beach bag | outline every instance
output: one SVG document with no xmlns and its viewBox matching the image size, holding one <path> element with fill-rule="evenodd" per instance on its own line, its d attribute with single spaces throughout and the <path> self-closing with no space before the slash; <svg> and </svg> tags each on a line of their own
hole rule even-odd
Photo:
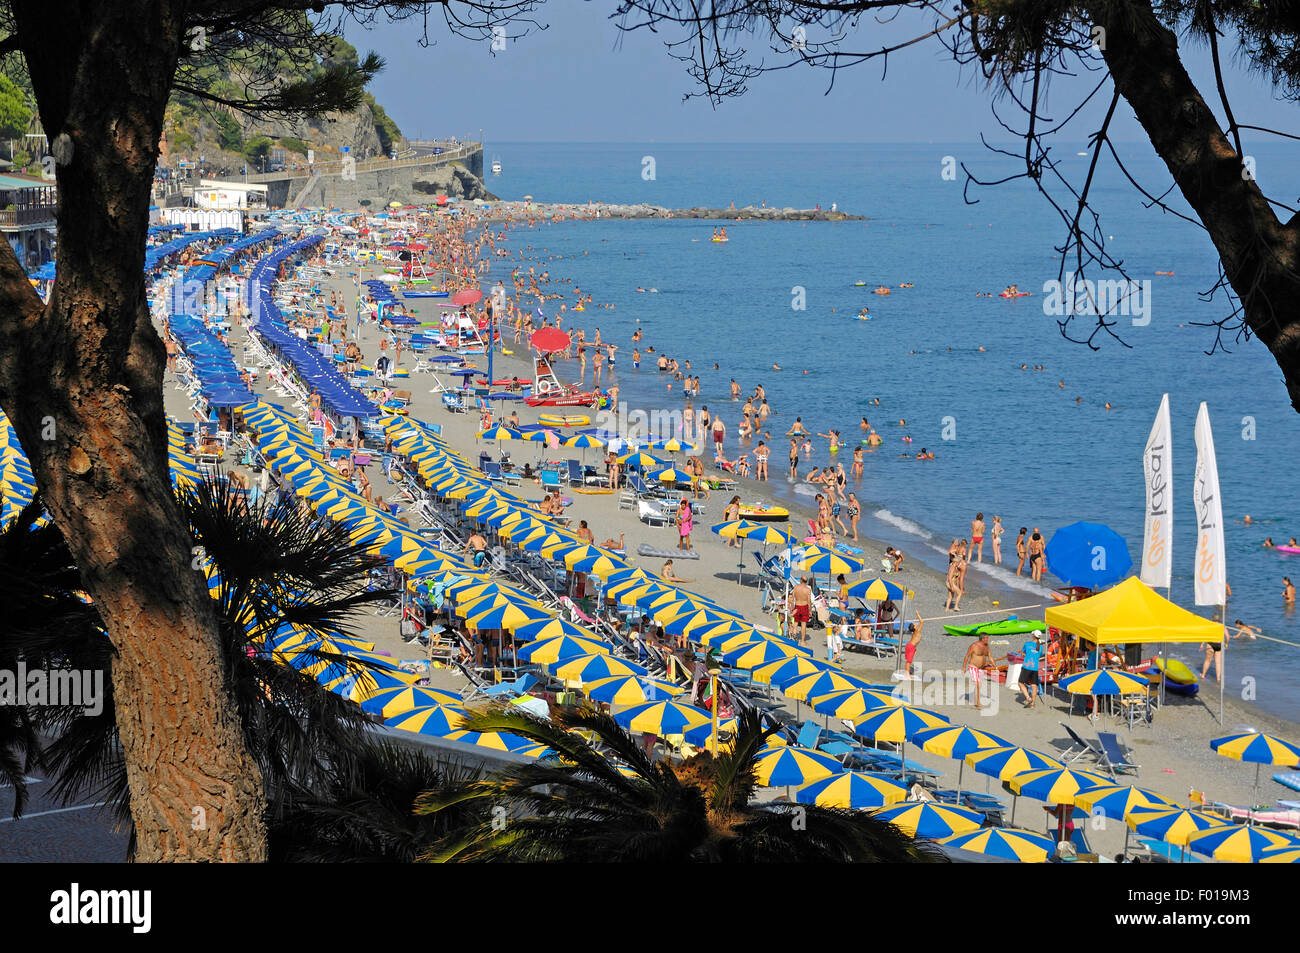
<svg viewBox="0 0 1300 953">
<path fill-rule="evenodd" d="M 1018 690 L 1017 687 L 1022 668 L 1022 662 L 1008 664 L 1006 679 L 1006 684 L 1008 689 L 1014 692 Z"/>
</svg>

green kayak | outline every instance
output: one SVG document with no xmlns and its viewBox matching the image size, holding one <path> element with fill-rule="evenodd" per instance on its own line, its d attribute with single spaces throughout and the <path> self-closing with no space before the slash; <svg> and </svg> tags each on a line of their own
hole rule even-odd
<svg viewBox="0 0 1300 953">
<path fill-rule="evenodd" d="M 1046 622 L 1031 620 L 1023 620 L 1016 618 L 1009 618 L 1004 620 L 967 626 L 947 625 L 943 627 L 950 636 L 978 636 L 982 635 L 1001 636 L 1025 634 L 1035 631 L 1046 632 Z"/>
</svg>

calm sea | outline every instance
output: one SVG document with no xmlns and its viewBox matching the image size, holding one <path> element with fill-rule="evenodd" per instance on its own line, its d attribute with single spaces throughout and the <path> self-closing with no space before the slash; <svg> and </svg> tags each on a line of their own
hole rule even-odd
<svg viewBox="0 0 1300 953">
<path fill-rule="evenodd" d="M 858 494 L 872 520 L 865 528 L 938 565 L 951 537 L 967 535 L 975 512 L 1001 515 L 1010 544 L 1022 524 L 1050 532 L 1077 519 L 1107 523 L 1129 540 L 1132 557 L 1139 559 L 1144 505 L 1141 453 L 1162 393 L 1170 393 L 1175 441 L 1175 600 L 1190 607 L 1194 520 L 1190 491 L 1195 458 L 1193 427 L 1198 404 L 1207 401 L 1216 439 L 1227 532 L 1230 619 L 1242 618 L 1278 638 L 1300 643 L 1300 622 L 1281 599 L 1284 574 L 1300 578 L 1300 557 L 1264 550 L 1262 539 L 1300 536 L 1294 484 L 1300 471 L 1300 419 L 1290 407 L 1276 364 L 1261 344 L 1225 334 L 1230 353 L 1214 352 L 1215 329 L 1196 325 L 1228 314 L 1226 297 L 1202 298 L 1217 278 L 1217 261 L 1204 230 L 1144 205 L 1118 172 L 1103 166 L 1093 194 L 1112 253 L 1149 286 L 1149 308 L 1120 320 L 1117 339 L 1099 334 L 1095 349 L 1066 340 L 1045 308 L 1044 283 L 1056 277 L 1063 222 L 1031 185 L 1019 182 L 963 193 L 963 174 L 945 178 L 949 158 L 992 180 L 1016 170 L 977 144 L 855 145 L 500 144 L 487 147 L 505 169 L 488 187 L 503 198 L 571 202 L 645 202 L 672 207 L 748 205 L 837 208 L 871 217 L 867 223 L 728 223 L 729 243 L 711 244 L 712 222 L 680 220 L 577 223 L 512 233 L 511 247 L 579 287 L 616 310 L 594 308 L 566 319 L 621 345 L 617 367 L 623 398 L 633 407 L 680 407 L 679 384 L 669 393 L 651 361 L 632 371 L 629 338 L 638 323 L 656 350 L 692 363 L 711 409 L 726 403 L 729 381 L 764 385 L 782 433 L 798 414 L 814 433 L 839 428 L 850 446 L 839 454 L 847 469 L 864 415 L 886 440 L 868 459 Z M 1300 648 L 1261 641 L 1234 644 L 1227 656 L 1230 692 L 1251 676 L 1262 708 L 1300 720 Z M 1254 152 L 1259 181 L 1283 199 L 1300 194 L 1300 170 L 1279 150 Z M 1119 146 L 1132 175 L 1152 192 L 1164 192 L 1169 178 L 1148 145 Z M 1060 144 L 1062 170 L 1081 181 L 1089 161 L 1080 145 Z M 976 297 L 1012 284 L 1036 294 L 1016 300 Z M 783 475 L 786 442 L 777 435 L 772 470 Z M 817 440 L 812 464 L 832 463 L 825 440 Z M 907 459 L 923 445 L 937 454 L 931 463 Z M 1199 668 L 1199 654 L 1190 646 L 1173 651 Z M 1078 316 L 1075 333 L 1086 337 L 1091 318 Z M 729 405 L 726 420 L 733 436 L 739 408 Z M 778 479 L 776 494 L 804 493 Z M 894 288 L 887 298 L 870 293 L 881 282 Z"/>
</svg>

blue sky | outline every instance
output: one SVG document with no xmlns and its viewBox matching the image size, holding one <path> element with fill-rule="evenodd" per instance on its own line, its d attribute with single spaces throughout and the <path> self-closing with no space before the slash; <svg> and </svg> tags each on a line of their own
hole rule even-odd
<svg viewBox="0 0 1300 953">
<path fill-rule="evenodd" d="M 418 21 L 350 29 L 346 37 L 362 51 L 374 49 L 390 64 L 371 89 L 408 136 L 477 135 L 480 127 L 488 141 L 619 142 L 745 142 L 778 141 L 843 142 L 957 142 L 977 139 L 982 132 L 994 139 L 1007 138 L 992 116 L 989 95 L 975 70 L 959 68 L 934 39 L 891 55 L 884 80 L 880 60 L 841 71 L 828 94 L 829 72 L 802 65 L 756 78 L 745 95 L 714 107 L 700 98 L 683 102 L 683 94 L 696 89 L 683 64 L 670 57 L 662 36 L 644 30 L 622 34 L 608 18 L 614 0 L 550 0 L 537 15 L 549 28 L 506 43 L 506 49 L 493 55 L 490 45 L 450 36 L 440 20 L 430 27 L 431 45 L 420 47 Z M 1265 81 L 1228 65 L 1228 84 L 1239 122 L 1293 129 L 1296 106 L 1275 102 Z M 856 50 L 872 48 L 925 31 L 931 19 L 907 13 L 892 25 L 861 30 Z M 1096 83 L 1057 77 L 1053 91 L 1061 115 L 1067 112 L 1080 92 Z M 1185 57 L 1204 95 L 1214 90 L 1203 51 L 1191 49 Z M 1114 137 L 1122 142 L 1146 139 L 1123 104 Z M 1079 125 L 1077 139 L 1083 139 L 1092 126 Z"/>
</svg>

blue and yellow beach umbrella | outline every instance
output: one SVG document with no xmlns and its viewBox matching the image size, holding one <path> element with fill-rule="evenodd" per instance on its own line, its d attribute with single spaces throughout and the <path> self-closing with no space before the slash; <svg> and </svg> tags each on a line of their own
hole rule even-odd
<svg viewBox="0 0 1300 953">
<path fill-rule="evenodd" d="M 527 749 L 532 749 L 538 745 L 535 741 L 513 733 L 492 731 L 486 732 L 477 732 L 465 730 L 456 730 L 444 736 L 449 740 L 457 741 L 493 750 L 518 752 Z"/>
<path fill-rule="evenodd" d="M 613 649 L 610 644 L 599 639 L 577 638 L 568 635 L 536 640 L 518 649 L 518 655 L 521 661 L 537 664 L 548 664 L 592 654 L 608 653 Z"/>
<path fill-rule="evenodd" d="M 816 669 L 799 677 L 784 679 L 779 684 L 782 694 L 797 701 L 812 699 L 822 700 L 833 693 L 860 691 L 871 691 L 867 683 L 862 679 L 834 669 Z M 886 703 L 877 699 L 878 704 L 874 708 Z M 864 706 L 860 711 L 869 710 Z M 853 714 L 861 713 L 856 710 Z"/>
<path fill-rule="evenodd" d="M 586 684 L 617 677 L 648 675 L 648 669 L 638 663 L 616 657 L 606 652 L 594 652 L 589 654 L 567 658 L 547 666 L 555 677 L 567 681 L 575 681 Z"/>
<path fill-rule="evenodd" d="M 1300 847 L 1300 838 L 1264 828 L 1232 825 L 1199 832 L 1190 836 L 1187 846 L 1194 852 L 1210 856 L 1217 860 L 1235 863 L 1256 863 L 1266 851 L 1284 847 Z"/>
<path fill-rule="evenodd" d="M 767 787 L 782 787 L 801 786 L 842 773 L 844 769 L 842 763 L 829 754 L 804 747 L 792 746 L 768 747 L 753 760 L 757 784 Z"/>
<path fill-rule="evenodd" d="M 1060 687 L 1073 694 L 1094 695 L 1117 695 L 1141 693 L 1147 691 L 1150 684 L 1148 679 L 1144 676 L 1116 670 L 1100 669 L 1081 672 L 1061 680 Z"/>
<path fill-rule="evenodd" d="M 614 718 L 619 725 L 631 731 L 660 735 L 683 734 L 688 730 L 711 724 L 712 720 L 710 713 L 693 706 L 673 701 L 656 701 L 630 707 L 615 713 Z"/>
<path fill-rule="evenodd" d="M 902 600 L 906 594 L 906 590 L 897 584 L 877 578 L 856 581 L 848 587 L 847 595 L 869 601 Z"/>
<path fill-rule="evenodd" d="M 978 830 L 983 827 L 984 815 L 971 809 L 922 801 L 902 803 L 872 811 L 873 818 L 889 822 L 911 836 L 935 840 Z"/>
<path fill-rule="evenodd" d="M 846 771 L 811 783 L 796 792 L 795 799 L 799 802 L 826 807 L 849 808 L 874 808 L 902 802 L 908 797 L 909 789 L 904 785 L 880 775 L 855 771 Z"/>
<path fill-rule="evenodd" d="M 1257 859 L 1259 863 L 1300 863 L 1300 844 L 1276 847 L 1264 850 L 1260 853 Z"/>
<path fill-rule="evenodd" d="M 973 767 L 979 773 L 1005 781 L 1015 776 L 1029 772 L 1063 768 L 1064 764 L 1060 760 L 1037 751 L 1019 746 L 974 751 L 965 757 L 965 763 Z"/>
<path fill-rule="evenodd" d="M 724 663 L 735 668 L 751 669 L 776 659 L 808 654 L 807 650 L 790 644 L 773 640 L 761 640 L 746 643 L 727 652 L 723 657 Z"/>
<path fill-rule="evenodd" d="M 517 641 L 535 641 L 564 636 L 601 641 L 599 637 L 586 628 L 562 618 L 556 617 L 524 624 L 514 629 L 514 636 Z"/>
<path fill-rule="evenodd" d="M 1099 811 L 1106 816 L 1125 820 L 1133 810 L 1162 810 L 1177 809 L 1179 805 L 1164 796 L 1150 790 L 1130 785 L 1110 785 L 1087 789 L 1076 796 L 1075 805 L 1093 814 Z"/>
<path fill-rule="evenodd" d="M 751 633 L 754 627 L 745 623 L 734 615 L 706 607 L 700 607 L 690 611 L 685 611 L 664 619 L 662 623 L 666 633 L 673 635 L 691 634 L 698 629 L 711 629 L 718 628 L 720 623 L 738 623 L 741 631 L 733 634 L 741 634 L 746 627 Z"/>
<path fill-rule="evenodd" d="M 833 717 L 843 719 L 855 719 L 871 712 L 900 705 L 902 701 L 889 693 L 871 689 L 852 686 L 810 696 L 806 699 L 814 711 Z"/>
<path fill-rule="evenodd" d="M 385 722 L 387 726 L 415 733 L 437 736 L 444 736 L 460 729 L 468 716 L 466 709 L 447 705 L 431 705 L 410 710 L 387 718 Z"/>
<path fill-rule="evenodd" d="M 1255 784 L 1255 802 L 1259 800 L 1260 767 L 1264 765 L 1279 766 L 1295 766 L 1300 763 L 1300 746 L 1270 735 L 1254 732 L 1248 732 L 1214 739 L 1210 743 L 1211 749 L 1222 756 L 1249 763 L 1256 763 Z"/>
<path fill-rule="evenodd" d="M 527 623 L 545 620 L 553 617 L 551 613 L 541 607 L 522 602 L 513 601 L 482 608 L 482 603 L 494 600 L 479 600 L 471 614 L 466 616 L 467 622 L 476 629 L 497 630 L 512 630 Z"/>
<path fill-rule="evenodd" d="M 1055 850 L 1055 842 L 1046 835 L 1013 828 L 987 828 L 969 833 L 959 834 L 943 839 L 940 843 L 952 847 L 1001 858 L 1027 863 L 1045 863 Z"/>
<path fill-rule="evenodd" d="M 816 546 L 808 546 L 800 553 L 796 553 L 795 565 L 799 570 L 816 574 L 825 574 L 829 576 L 861 572 L 866 567 L 862 560 L 846 554 Z"/>
<path fill-rule="evenodd" d="M 827 671 L 840 671 L 839 667 L 831 662 L 804 656 L 794 656 L 776 660 L 757 667 L 752 670 L 753 681 L 762 684 L 775 684 L 779 686 L 795 681 L 807 675 Z"/>
<path fill-rule="evenodd" d="M 461 697 L 453 692 L 420 686 L 403 686 L 380 690 L 360 700 L 360 706 L 365 711 L 386 717 L 390 717 L 418 708 L 435 705 L 460 705 Z"/>
<path fill-rule="evenodd" d="M 1177 808 L 1162 808 L 1146 809 L 1137 807 L 1130 810 L 1125 817 L 1125 822 L 1131 830 L 1144 836 L 1151 836 L 1175 845 L 1186 845 L 1191 836 L 1211 829 L 1235 827 L 1221 817 L 1203 812 Z"/>
<path fill-rule="evenodd" d="M 1091 788 L 1111 785 L 1111 779 L 1101 774 L 1064 768 L 1027 772 L 1011 777 L 1006 783 L 1016 795 L 1029 797 L 1054 805 L 1067 804 L 1073 806 L 1079 794 Z"/>
<path fill-rule="evenodd" d="M 691 639 L 711 648 L 728 643 L 733 643 L 728 647 L 734 647 L 736 638 L 745 641 L 757 641 L 763 637 L 763 633 L 759 632 L 754 624 L 738 618 L 724 618 L 722 620 L 695 627 L 690 631 Z"/>
<path fill-rule="evenodd" d="M 586 685 L 585 691 L 588 697 L 593 700 L 619 706 L 628 706 L 669 699 L 676 697 L 684 692 L 684 688 L 673 683 L 643 675 L 623 675 L 595 680 Z"/>
<path fill-rule="evenodd" d="M 1300 746 L 1267 734 L 1250 732 L 1213 739 L 1210 743 L 1211 749 L 1222 756 L 1245 762 L 1278 766 L 1295 766 L 1300 763 Z"/>
</svg>

